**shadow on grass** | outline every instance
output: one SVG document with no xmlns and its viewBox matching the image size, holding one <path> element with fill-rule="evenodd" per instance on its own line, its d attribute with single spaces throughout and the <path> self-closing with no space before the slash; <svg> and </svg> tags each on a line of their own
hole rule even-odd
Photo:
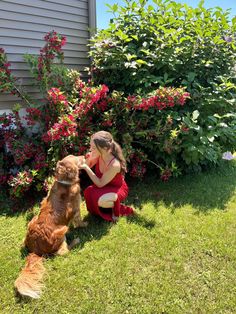
<svg viewBox="0 0 236 314">
<path fill-rule="evenodd" d="M 96 241 L 99 240 L 108 233 L 110 229 L 115 225 L 111 222 L 106 221 L 99 217 L 90 214 L 86 214 L 88 215 L 83 219 L 88 222 L 88 226 L 85 228 L 75 228 L 70 230 L 66 235 L 67 241 L 70 244 L 71 241 L 76 238 L 79 237 L 80 241 L 79 247 L 81 248 L 88 242 L 96 240 Z M 146 228 L 149 229 L 153 228 L 155 226 L 155 222 L 151 220 L 148 220 L 141 216 L 137 214 L 135 214 L 130 216 L 126 217 L 128 223 L 134 223 Z"/>
<path fill-rule="evenodd" d="M 198 174 L 186 175 L 180 178 L 172 179 L 168 182 L 165 183 L 161 182 L 159 178 L 152 175 L 141 182 L 130 181 L 130 190 L 129 203 L 132 203 L 137 210 L 142 210 L 142 205 L 148 202 L 152 202 L 157 207 L 162 204 L 170 208 L 173 213 L 178 208 L 189 204 L 195 208 L 197 213 L 204 212 L 206 213 L 211 210 L 216 209 L 224 210 L 228 202 L 235 192 L 236 184 L 236 162 L 222 162 L 221 166 Z"/>
<path fill-rule="evenodd" d="M 88 222 L 88 226 L 84 228 L 71 228 L 69 232 L 68 232 L 66 236 L 67 240 L 67 243 L 70 244 L 72 240 L 78 237 L 79 237 L 80 241 L 79 247 L 83 247 L 87 241 L 88 242 L 95 240 L 99 240 L 100 239 L 109 232 L 113 225 L 111 222 L 108 222 L 96 216 L 89 214 L 88 214 L 84 217 L 84 221 Z"/>
<path fill-rule="evenodd" d="M 134 223 L 138 225 L 148 229 L 152 229 L 156 224 L 156 222 L 155 221 L 151 219 L 147 219 L 142 216 L 141 217 L 138 213 L 130 216 L 129 216 L 126 218 L 128 223 Z"/>
<path fill-rule="evenodd" d="M 137 212 L 141 211 L 144 204 L 151 201 L 157 208 L 161 203 L 170 208 L 173 213 L 176 208 L 190 204 L 195 208 L 197 212 L 207 212 L 214 209 L 224 210 L 229 200 L 234 193 L 236 185 L 236 162 L 222 161 L 221 166 L 209 170 L 198 174 L 191 174 L 172 179 L 168 182 L 164 183 L 160 180 L 159 176 L 152 175 L 148 176 L 143 180 L 129 180 L 130 191 L 127 203 L 133 205 Z M 38 195 L 34 195 L 34 203 L 23 201 L 21 210 L 16 209 L 14 202 L 9 200 L 4 191 L 0 191 L 0 215 L 9 216 L 16 216 L 21 215 L 26 212 L 26 218 L 28 222 L 35 214 L 35 209 L 32 210 L 37 201 L 39 203 L 43 198 Z M 99 233 L 102 229 L 106 229 L 106 222 L 100 221 L 95 217 L 90 218 L 91 224 L 95 226 L 91 228 L 92 235 L 95 232 Z M 128 218 L 129 222 L 140 224 L 144 226 L 148 226 L 153 223 L 143 220 L 139 217 Z M 108 222 L 108 226 L 112 225 Z M 95 225 L 99 226 L 97 229 Z"/>
<path fill-rule="evenodd" d="M 12 200 L 9 196 L 6 191 L 2 190 L 4 191 L 0 191 L 0 216 L 13 217 L 21 216 L 21 215 L 26 213 L 26 215 L 30 217 L 26 219 L 28 220 L 27 221 L 31 220 L 31 219 L 35 214 L 35 207 L 41 203 L 42 199 L 47 195 L 44 193 L 35 193 L 31 192 L 30 195 L 20 200 L 16 201 Z"/>
</svg>

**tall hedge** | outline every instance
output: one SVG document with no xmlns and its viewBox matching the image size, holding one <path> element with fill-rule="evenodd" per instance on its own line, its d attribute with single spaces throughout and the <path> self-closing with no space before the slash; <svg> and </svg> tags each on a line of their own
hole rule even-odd
<svg viewBox="0 0 236 314">
<path fill-rule="evenodd" d="M 218 81 L 217 76 L 231 77 L 236 58 L 236 45 L 235 41 L 236 25 L 236 16 L 230 22 L 229 11 L 224 11 L 219 7 L 208 9 L 204 8 L 204 1 L 200 2 L 197 8 L 193 8 L 185 4 L 181 4 L 174 1 L 153 0 L 151 5 L 147 5 L 152 2 L 146 0 L 132 1 L 124 0 L 124 6 L 113 5 L 109 6 L 115 17 L 110 23 L 107 29 L 97 32 L 91 42 L 91 54 L 93 61 L 91 72 L 96 83 L 106 83 L 110 88 L 123 91 L 128 94 L 147 92 L 162 85 L 169 86 L 186 86 L 189 92 L 195 93 L 199 85 L 205 88 L 210 87 Z"/>
</svg>

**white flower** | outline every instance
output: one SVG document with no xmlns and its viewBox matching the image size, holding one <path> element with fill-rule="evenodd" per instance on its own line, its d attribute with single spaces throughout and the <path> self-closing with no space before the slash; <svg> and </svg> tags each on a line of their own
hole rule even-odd
<svg viewBox="0 0 236 314">
<path fill-rule="evenodd" d="M 227 160 L 232 160 L 236 158 L 236 156 L 231 153 L 232 152 L 226 151 L 228 152 L 224 152 L 222 156 L 222 159 Z"/>
</svg>

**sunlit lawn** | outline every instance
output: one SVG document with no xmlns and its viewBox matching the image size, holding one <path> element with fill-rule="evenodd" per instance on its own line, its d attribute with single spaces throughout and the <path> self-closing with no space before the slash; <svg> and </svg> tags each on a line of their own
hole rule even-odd
<svg viewBox="0 0 236 314">
<path fill-rule="evenodd" d="M 114 314 L 135 313 L 189 313 L 236 313 L 236 171 L 236 164 L 225 162 L 220 168 L 196 175 L 190 175 L 176 179 L 164 184 L 153 177 L 140 182 L 131 182 L 128 202 L 136 208 L 137 215 L 131 218 L 123 218 L 115 225 L 101 221 L 88 215 L 83 204 L 83 214 L 90 224 L 86 229 L 72 230 L 68 236 L 69 241 L 79 235 L 82 243 L 68 255 L 45 260 L 46 272 L 44 292 L 40 300 L 20 300 L 15 297 L 13 287 L 14 281 L 25 262 L 25 254 L 20 247 L 25 234 L 27 221 L 32 217 L 32 213 L 13 214 L 8 210 L 7 200 L 2 200 L 0 216 L 0 305 L 1 313 L 90 313 Z M 36 206 L 33 212 L 37 212 Z"/>
</svg>

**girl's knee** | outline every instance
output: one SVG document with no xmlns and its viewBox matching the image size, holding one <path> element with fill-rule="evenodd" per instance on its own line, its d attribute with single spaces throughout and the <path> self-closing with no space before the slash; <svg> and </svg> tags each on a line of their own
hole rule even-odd
<svg viewBox="0 0 236 314">
<path fill-rule="evenodd" d="M 104 201 L 100 200 L 98 201 L 98 205 L 99 207 L 108 208 L 113 208 L 114 206 L 114 202 L 112 201 Z"/>
<path fill-rule="evenodd" d="M 102 195 L 98 200 L 98 206 L 101 207 L 106 208 L 110 208 L 114 207 L 114 203 L 117 199 L 118 197 L 116 193 L 110 192 L 112 193 L 107 193 Z"/>
<path fill-rule="evenodd" d="M 99 200 L 107 202 L 108 201 L 116 202 L 114 201 L 116 201 L 118 197 L 116 193 L 114 193 L 110 192 L 112 193 L 107 193 L 102 195 L 99 199 Z"/>
</svg>

